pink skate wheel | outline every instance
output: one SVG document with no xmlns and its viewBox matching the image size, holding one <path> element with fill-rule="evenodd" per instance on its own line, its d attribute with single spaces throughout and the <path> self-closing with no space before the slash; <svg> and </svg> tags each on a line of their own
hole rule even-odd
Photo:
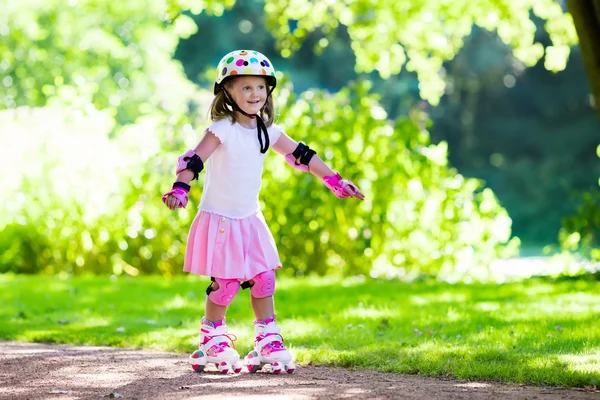
<svg viewBox="0 0 600 400">
<path fill-rule="evenodd" d="M 202 365 L 194 365 L 193 363 L 192 367 L 195 372 L 203 372 L 204 368 L 204 366 Z"/>
<path fill-rule="evenodd" d="M 293 368 L 289 369 L 287 369 L 287 373 L 290 374 L 294 373 L 295 369 Z"/>
<path fill-rule="evenodd" d="M 191 358 L 195 359 L 202 358 L 204 356 L 202 352 L 203 351 L 197 350 L 192 353 Z"/>
<path fill-rule="evenodd" d="M 254 365 L 251 364 L 247 365 L 247 368 L 250 373 L 255 373 L 260 369 L 260 365 Z"/>
<path fill-rule="evenodd" d="M 197 350 L 195 351 L 194 351 L 190 357 L 192 359 L 200 359 L 204 357 L 203 351 Z M 195 372 L 201 372 L 203 371 L 205 366 L 204 365 L 196 364 L 192 364 L 192 367 Z"/>
<path fill-rule="evenodd" d="M 230 371 L 229 370 L 228 368 L 224 368 L 221 370 L 221 374 L 225 375 L 226 374 Z M 226 362 L 222 362 L 221 365 L 221 367 L 227 367 L 227 363 Z"/>
<path fill-rule="evenodd" d="M 278 375 L 281 371 L 281 365 L 280 367 L 279 363 L 276 362 L 272 364 L 272 373 L 276 375 Z"/>
</svg>

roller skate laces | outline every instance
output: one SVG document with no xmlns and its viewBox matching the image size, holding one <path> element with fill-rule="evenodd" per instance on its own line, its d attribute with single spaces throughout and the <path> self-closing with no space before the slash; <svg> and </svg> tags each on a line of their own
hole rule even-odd
<svg viewBox="0 0 600 400">
<path fill-rule="evenodd" d="M 227 327 L 220 321 L 216 323 L 203 319 L 201 331 L 201 343 L 198 349 L 190 356 L 189 360 L 194 371 L 198 372 L 202 372 L 208 363 L 214 363 L 220 373 L 226 374 L 231 370 L 236 373 L 241 372 L 242 366 L 239 355 L 235 349 L 236 336 L 228 333 Z"/>
<path fill-rule="evenodd" d="M 290 374 L 296 371 L 290 354 L 283 344 L 284 340 L 280 333 L 280 329 L 275 320 L 275 316 L 265 320 L 261 320 L 255 321 L 255 342 L 254 349 L 246 356 L 245 361 L 249 372 L 254 373 L 261 369 L 265 365 L 271 365 L 271 372 L 278 375 L 283 370 Z"/>
</svg>

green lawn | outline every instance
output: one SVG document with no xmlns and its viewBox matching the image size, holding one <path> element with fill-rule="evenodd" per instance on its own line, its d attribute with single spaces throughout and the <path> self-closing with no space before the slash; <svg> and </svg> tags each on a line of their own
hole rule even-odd
<svg viewBox="0 0 600 400">
<path fill-rule="evenodd" d="M 500 285 L 452 285 L 433 282 L 403 283 L 391 282 L 305 278 L 301 279 L 279 279 L 276 300 L 278 316 L 287 345 L 294 353 L 299 364 L 315 363 L 393 372 L 570 387 L 600 384 L 600 282 L 583 280 L 554 282 L 539 279 Z M 152 348 L 189 353 L 195 348 L 208 280 L 191 277 L 164 278 L 156 277 L 110 279 L 106 277 L 68 278 L 0 275 L 0 340 L 11 340 Z M 228 314 L 229 330 L 238 336 L 237 347 L 243 356 L 252 346 L 252 318 L 248 292 L 244 291 L 233 301 Z"/>
</svg>

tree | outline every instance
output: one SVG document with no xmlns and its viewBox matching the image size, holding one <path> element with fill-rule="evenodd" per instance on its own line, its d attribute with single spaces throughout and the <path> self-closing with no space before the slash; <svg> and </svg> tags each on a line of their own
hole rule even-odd
<svg viewBox="0 0 600 400">
<path fill-rule="evenodd" d="M 180 252 L 186 231 L 154 196 L 172 177 L 172 161 L 186 134 L 195 143 L 199 134 L 191 127 L 195 114 L 189 107 L 196 90 L 183 76 L 181 66 L 171 59 L 178 40 L 196 30 L 185 10 L 196 14 L 208 8 L 217 14 L 236 2 L 136 0 L 116 4 L 108 0 L 50 1 L 32 8 L 30 3 L 0 0 L 0 46 L 2 79 L 0 108 L 30 106 L 43 108 L 30 113 L 25 107 L 1 114 L 20 140 L 21 154 L 32 152 L 27 139 L 36 138 L 33 154 L 51 153 L 41 168 L 1 193 L 7 197 L 0 221 L 5 230 L 0 265 L 12 268 L 19 263 L 34 270 L 77 272 L 90 267 L 102 272 L 130 271 L 176 273 L 181 263 L 171 262 Z M 367 273 L 372 260 L 383 276 L 390 270 L 433 273 L 467 265 L 466 260 L 483 267 L 509 240 L 510 220 L 491 192 L 475 180 L 465 179 L 447 165 L 446 144 L 431 145 L 421 117 L 413 119 L 402 118 L 391 123 L 366 85 L 359 85 L 332 96 L 318 91 L 304 94 L 309 101 L 294 101 L 281 108 L 283 118 L 306 135 L 319 131 L 330 140 L 322 153 L 327 158 L 339 151 L 357 182 L 373 182 L 377 200 L 365 202 L 365 210 L 346 209 L 320 186 L 303 185 L 305 206 L 279 221 L 284 212 L 271 215 L 283 235 L 282 246 L 298 250 L 286 254 L 313 254 L 303 270 L 323 272 L 340 266 L 342 254 L 355 265 L 344 271 Z M 289 56 L 309 32 L 320 30 L 326 35 L 317 42 L 320 49 L 326 47 L 334 30 L 340 23 L 347 26 L 359 71 L 378 71 L 383 78 L 399 72 L 404 64 L 419 74 L 422 96 L 435 104 L 444 90 L 442 63 L 455 55 L 474 22 L 489 29 L 497 29 L 500 36 L 528 66 L 545 56 L 548 69 L 562 69 L 575 37 L 569 16 L 552 0 L 513 2 L 508 0 L 383 2 L 373 5 L 368 0 L 315 2 L 266 0 L 265 11 L 284 56 Z M 83 108 L 92 118 L 98 109 L 105 121 L 94 133 L 86 132 L 95 121 L 71 125 L 46 123 L 57 115 L 64 123 L 78 116 L 70 114 L 70 107 Z M 535 26 L 530 19 L 530 11 L 545 20 L 553 43 L 545 48 L 534 40 Z M 278 188 L 269 200 L 272 209 L 285 205 L 278 199 L 295 196 L 297 189 L 281 190 L 276 174 L 266 177 L 266 187 Z M 96 163 L 76 146 L 60 146 L 60 134 L 68 144 L 79 135 L 88 136 L 87 149 L 107 159 Z M 321 212 L 311 216 L 310 194 L 323 198 Z M 354 223 L 339 223 L 343 230 L 328 229 L 343 217 Z M 51 104 L 63 105 L 64 116 L 45 106 Z M 176 215 L 190 221 L 190 209 Z M 18 204 L 7 201 L 17 192 Z M 104 178 L 112 179 L 113 186 L 103 183 Z M 325 253 L 320 243 L 330 243 Z M 298 181 L 310 176 L 294 175 Z M 309 218 L 308 229 L 301 223 Z"/>
<path fill-rule="evenodd" d="M 600 211 L 600 193 L 597 186 L 593 189 L 579 195 L 579 207 L 576 213 L 563 221 L 563 226 L 558 235 L 563 249 L 580 253 L 585 257 L 590 258 L 594 261 L 600 260 Z M 600 117 L 600 107 L 598 103 L 600 99 L 600 0 L 567 0 L 568 6 L 573 18 L 579 39 L 583 59 L 594 97 L 595 105 L 598 116 Z M 597 146 L 597 154 L 600 158 L 600 146 Z"/>
<path fill-rule="evenodd" d="M 600 0 L 567 0 L 569 11 L 572 15 L 575 26 L 579 39 L 583 60 L 585 65 L 594 97 L 597 111 L 600 117 L 600 108 L 597 103 L 600 102 Z"/>
<path fill-rule="evenodd" d="M 317 45 L 325 48 L 328 44 L 328 37 L 341 23 L 347 27 L 356 57 L 356 69 L 360 72 L 378 71 L 383 78 L 399 73 L 405 63 L 408 70 L 415 71 L 419 76 L 421 97 L 436 105 L 445 89 L 442 64 L 454 57 L 463 45 L 463 38 L 470 34 L 473 24 L 489 30 L 496 30 L 500 38 L 513 49 L 514 55 L 528 66 L 533 66 L 545 55 L 545 68 L 554 71 L 564 70 L 570 51 L 570 46 L 576 44 L 577 38 L 571 16 L 563 11 L 560 4 L 554 0 L 526 0 L 522 1 L 502 0 L 426 0 L 377 2 L 372 0 L 358 0 L 350 2 L 337 0 L 315 2 L 308 0 L 264 0 L 268 23 L 278 41 L 283 56 L 289 56 L 298 48 L 308 33 L 320 29 L 325 36 Z M 532 19 L 531 13 L 546 22 L 545 27 L 553 44 L 546 47 L 535 41 L 536 26 Z"/>
<path fill-rule="evenodd" d="M 25 105 L 35 107 L 53 103 L 73 106 L 81 109 L 92 108 L 110 111 L 119 123 L 131 123 L 141 116 L 151 113 L 180 114 L 186 111 L 189 99 L 195 89 L 185 78 L 180 65 L 171 59 L 180 37 L 187 37 L 198 29 L 189 16 L 181 15 L 172 23 L 170 10 L 174 5 L 166 5 L 160 0 L 134 0 L 123 3 L 107 1 L 74 1 L 50 0 L 42 2 L 0 0 L 0 110 Z M 197 2 L 193 11 L 200 12 L 204 9 L 216 14 L 223 11 L 223 4 L 216 0 Z M 183 7 L 182 0 L 176 3 L 179 8 Z"/>
</svg>

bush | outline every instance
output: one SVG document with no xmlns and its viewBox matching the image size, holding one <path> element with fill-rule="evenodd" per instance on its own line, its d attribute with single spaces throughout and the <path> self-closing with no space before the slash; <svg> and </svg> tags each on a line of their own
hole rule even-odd
<svg viewBox="0 0 600 400">
<path fill-rule="evenodd" d="M 353 199 L 339 200 L 311 175 L 289 168 L 281 156 L 270 153 L 265 164 L 262 197 L 263 212 L 276 238 L 287 274 L 334 273 L 346 275 L 367 274 L 376 277 L 413 277 L 423 274 L 460 278 L 468 276 L 485 279 L 490 261 L 515 248 L 516 241 L 509 241 L 511 221 L 490 190 L 477 180 L 464 178 L 447 165 L 446 143 L 432 145 L 421 114 L 391 122 L 366 83 L 359 82 L 336 94 L 309 90 L 296 99 L 289 88 L 281 91 L 279 121 L 296 140 L 302 140 L 318 151 L 319 155 L 343 175 L 356 183 L 366 195 L 364 203 Z M 0 272 L 35 273 L 159 273 L 166 275 L 181 273 L 186 238 L 201 192 L 201 184 L 194 187 L 188 209 L 172 213 L 162 203 L 159 195 L 171 186 L 175 158 L 201 138 L 184 117 L 174 122 L 165 117 L 149 116 L 116 131 L 113 139 L 114 120 L 102 111 L 83 114 L 62 109 L 42 108 L 0 112 L 0 122 L 7 129 L 0 145 L 6 176 L 2 178 L 0 229 Z"/>
<path fill-rule="evenodd" d="M 476 180 L 464 178 L 447 165 L 447 144 L 431 145 L 428 132 L 422 127 L 424 116 L 416 113 L 414 117 L 389 121 L 376 96 L 369 93 L 370 85 L 365 82 L 359 82 L 333 95 L 320 91 L 307 91 L 297 100 L 289 89 L 283 93 L 280 123 L 289 129 L 290 136 L 316 149 L 321 157 L 344 176 L 354 181 L 367 196 L 363 203 L 353 199 L 340 201 L 311 176 L 286 167 L 281 158 L 269 157 L 266 163 L 263 191 L 266 218 L 279 241 L 280 254 L 287 271 L 304 273 L 315 272 L 321 273 L 366 274 L 376 277 L 414 277 L 421 274 L 460 277 L 473 276 L 486 279 L 490 261 L 497 257 L 509 254 L 516 249 L 518 239 L 509 242 L 511 220 L 492 192 Z"/>
</svg>

